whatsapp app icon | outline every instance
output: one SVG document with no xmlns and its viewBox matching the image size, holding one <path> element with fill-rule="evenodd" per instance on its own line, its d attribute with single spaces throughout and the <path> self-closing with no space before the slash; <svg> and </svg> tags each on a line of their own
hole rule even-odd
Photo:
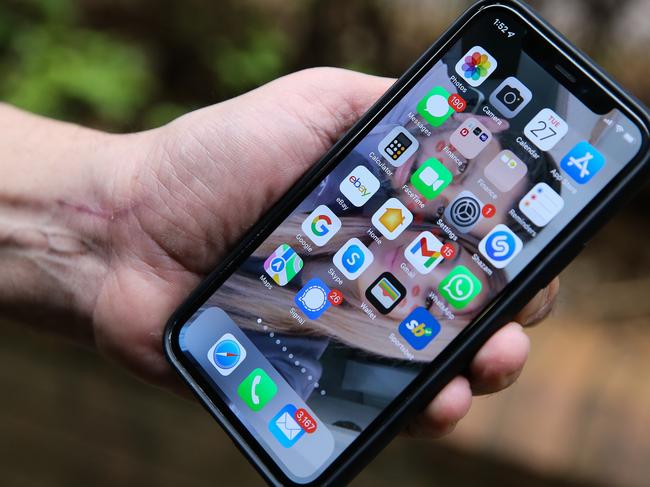
<svg viewBox="0 0 650 487">
<path fill-rule="evenodd" d="M 457 309 L 463 309 L 482 291 L 482 282 L 475 276 L 471 272 L 466 266 L 457 266 L 447 275 L 439 285 L 438 290 L 442 297 L 447 300 L 450 305 Z"/>
</svg>

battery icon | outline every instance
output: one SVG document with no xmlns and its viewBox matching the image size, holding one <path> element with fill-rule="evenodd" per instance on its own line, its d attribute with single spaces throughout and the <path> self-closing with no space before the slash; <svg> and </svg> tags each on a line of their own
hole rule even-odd
<svg viewBox="0 0 650 487">
<path fill-rule="evenodd" d="M 624 140 L 629 143 L 631 144 L 634 143 L 634 137 L 630 134 L 626 132 L 623 136 Z"/>
</svg>

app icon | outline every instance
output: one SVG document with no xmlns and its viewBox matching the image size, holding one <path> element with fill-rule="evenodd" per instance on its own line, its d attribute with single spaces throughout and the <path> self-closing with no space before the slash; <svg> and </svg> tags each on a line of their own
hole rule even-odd
<svg viewBox="0 0 650 487">
<path fill-rule="evenodd" d="M 485 167 L 484 174 L 489 181 L 501 192 L 507 192 L 514 188 L 515 185 L 524 178 L 528 170 L 527 166 L 515 155 L 510 150 L 503 150 Z"/>
<path fill-rule="evenodd" d="M 422 274 L 428 274 L 439 264 L 445 259 L 441 252 L 444 243 L 439 240 L 429 231 L 423 231 L 405 248 L 404 253 L 405 258 L 409 261 L 418 272 Z"/>
<path fill-rule="evenodd" d="M 237 389 L 237 393 L 244 403 L 253 411 L 259 411 L 275 396 L 278 390 L 277 386 L 264 370 L 260 368 L 256 368 L 241 382 Z"/>
<path fill-rule="evenodd" d="M 303 261 L 291 247 L 287 244 L 282 244 L 264 261 L 264 268 L 267 273 L 278 285 L 283 286 L 289 282 L 299 273 L 303 266 Z"/>
<path fill-rule="evenodd" d="M 454 113 L 454 109 L 449 104 L 450 93 L 440 86 L 436 86 L 423 97 L 419 102 L 417 106 L 417 113 L 421 116 L 433 127 L 440 127 Z"/>
<path fill-rule="evenodd" d="M 532 93 L 524 84 L 514 77 L 507 77 L 492 93 L 489 98 L 490 103 L 507 118 L 512 118 L 519 114 L 523 109 L 532 99 Z"/>
<path fill-rule="evenodd" d="M 482 288 L 481 281 L 475 276 L 471 272 L 466 266 L 457 266 L 447 275 L 439 285 L 438 290 L 442 297 L 447 300 L 450 305 L 457 309 L 463 309 L 481 292 Z"/>
<path fill-rule="evenodd" d="M 534 143 L 537 147 L 543 151 L 549 151 L 568 133 L 568 124 L 558 115 L 552 110 L 548 108 L 544 108 L 525 126 L 524 133 L 529 140 Z"/>
<path fill-rule="evenodd" d="M 453 177 L 451 172 L 438 160 L 434 158 L 430 158 L 423 163 L 410 178 L 410 183 L 425 199 L 430 200 L 436 198 L 452 181 Z"/>
<path fill-rule="evenodd" d="M 325 205 L 320 205 L 304 220 L 301 227 L 304 234 L 308 236 L 313 243 L 318 246 L 323 246 L 341 229 L 341 220 Z"/>
<path fill-rule="evenodd" d="M 406 290 L 396 277 L 389 272 L 385 272 L 378 277 L 366 290 L 365 295 L 372 305 L 382 314 L 386 314 L 393 310 L 402 300 L 406 294 Z"/>
<path fill-rule="evenodd" d="M 330 291 L 329 287 L 321 280 L 317 278 L 313 278 L 307 282 L 299 292 L 295 296 L 294 301 L 301 311 L 310 319 L 316 319 L 329 308 L 331 304 L 328 298 Z"/>
<path fill-rule="evenodd" d="M 573 179 L 579 184 L 585 184 L 593 178 L 605 165 L 605 157 L 595 149 L 592 145 L 585 141 L 577 144 L 561 161 L 561 168 Z"/>
<path fill-rule="evenodd" d="M 391 163 L 394 167 L 400 167 L 416 152 L 419 147 L 419 143 L 416 138 L 412 135 L 403 127 L 395 127 L 378 145 L 378 152 Z"/>
<path fill-rule="evenodd" d="M 519 201 L 519 210 L 534 224 L 539 227 L 543 227 L 549 223 L 563 208 L 564 202 L 561 196 L 557 193 L 546 183 L 538 183 Z"/>
<path fill-rule="evenodd" d="M 422 350 L 438 335 L 441 329 L 440 323 L 423 307 L 417 307 L 400 323 L 398 330 L 400 334 L 409 344 L 414 350 Z"/>
<path fill-rule="evenodd" d="M 473 118 L 469 118 L 462 123 L 452 134 L 450 138 L 450 143 L 467 159 L 475 158 L 492 140 L 492 134 L 486 127 L 477 120 Z"/>
<path fill-rule="evenodd" d="M 351 238 L 342 248 L 337 251 L 333 258 L 333 262 L 338 269 L 344 274 L 346 278 L 353 280 L 357 279 L 368 267 L 373 262 L 374 257 L 371 251 L 357 238 Z"/>
<path fill-rule="evenodd" d="M 356 207 L 361 207 L 376 193 L 380 186 L 379 180 L 362 164 L 353 169 L 350 173 L 340 184 L 339 189 L 348 200 Z"/>
<path fill-rule="evenodd" d="M 486 50 L 479 46 L 475 46 L 468 51 L 463 58 L 459 60 L 455 67 L 456 72 L 471 86 L 476 87 L 483 83 L 496 69 L 498 64 L 495 58 L 489 54 Z"/>
<path fill-rule="evenodd" d="M 207 354 L 208 359 L 221 375 L 226 376 L 230 375 L 246 357 L 246 350 L 232 334 L 226 333 L 210 348 Z"/>
<path fill-rule="evenodd" d="M 284 448 L 290 448 L 302 437 L 305 432 L 304 430 L 295 419 L 295 415 L 298 409 L 292 404 L 287 404 L 272 418 L 269 424 L 269 430 Z"/>
<path fill-rule="evenodd" d="M 479 244 L 479 250 L 484 257 L 497 269 L 503 269 L 520 253 L 523 248 L 523 243 L 519 237 L 509 228 L 505 225 L 499 223 Z"/>
<path fill-rule="evenodd" d="M 469 233 L 482 217 L 482 212 L 483 204 L 474 194 L 469 191 L 462 191 L 447 207 L 444 213 L 445 219 L 452 223 L 457 230 L 462 233 Z"/>
<path fill-rule="evenodd" d="M 396 198 L 391 198 L 384 203 L 374 214 L 371 220 L 374 226 L 389 240 L 393 240 L 399 236 L 403 231 L 413 221 L 413 214 Z"/>
</svg>

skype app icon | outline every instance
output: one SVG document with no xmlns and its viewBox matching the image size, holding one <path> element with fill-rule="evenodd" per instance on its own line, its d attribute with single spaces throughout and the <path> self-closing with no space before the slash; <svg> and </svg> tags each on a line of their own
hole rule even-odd
<svg viewBox="0 0 650 487">
<path fill-rule="evenodd" d="M 333 256 L 333 262 L 338 269 L 343 273 L 345 277 L 351 280 L 357 279 L 370 265 L 374 259 L 372 252 L 357 238 L 352 238 Z"/>
</svg>

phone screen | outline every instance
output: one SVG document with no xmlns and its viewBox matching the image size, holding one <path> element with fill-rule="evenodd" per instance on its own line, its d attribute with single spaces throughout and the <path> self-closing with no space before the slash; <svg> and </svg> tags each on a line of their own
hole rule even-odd
<svg viewBox="0 0 650 487">
<path fill-rule="evenodd" d="M 535 29 L 505 8 L 493 8 L 476 15 L 406 83 L 404 89 L 347 148 L 331 169 L 267 236 L 180 329 L 178 341 L 180 353 L 291 480 L 304 484 L 314 479 L 351 446 L 400 395 L 422 370 L 444 350 L 566 226 L 571 226 L 579 212 L 619 174 L 641 149 L 641 131 L 614 103 L 606 112 L 595 112 L 530 47 Z"/>
</svg>

